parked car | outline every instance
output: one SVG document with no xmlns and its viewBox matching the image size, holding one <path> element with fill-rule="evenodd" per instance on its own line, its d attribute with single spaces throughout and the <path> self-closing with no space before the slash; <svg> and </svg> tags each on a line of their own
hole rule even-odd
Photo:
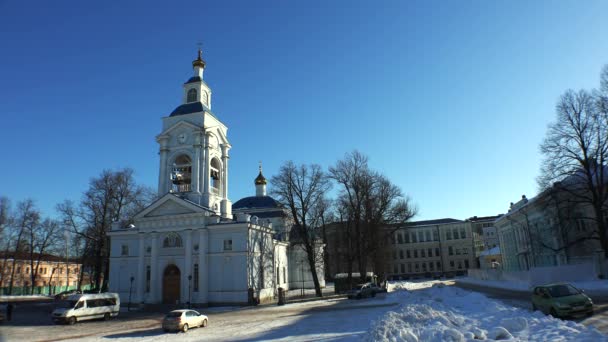
<svg viewBox="0 0 608 342">
<path fill-rule="evenodd" d="M 346 292 L 349 299 L 359 299 L 369 297 L 375 297 L 375 296 L 378 291 L 379 287 L 372 283 L 363 283 L 365 284 L 360 284 L 358 285 L 354 288 Z"/>
<path fill-rule="evenodd" d="M 533 310 L 539 310 L 546 314 L 550 314 L 555 317 L 562 317 L 586 315 L 593 315 L 593 302 L 584 292 L 567 283 L 557 283 L 545 285 L 535 287 L 532 296 L 532 304 Z"/>
<path fill-rule="evenodd" d="M 54 297 L 54 299 L 57 300 L 63 300 L 70 296 L 71 295 L 79 294 L 83 293 L 79 290 L 69 290 L 58 293 Z"/>
<path fill-rule="evenodd" d="M 208 324 L 208 317 L 194 310 L 184 309 L 180 310 L 175 310 L 168 313 L 164 318 L 162 322 L 162 328 L 165 332 L 170 331 L 180 331 L 187 332 L 190 328 L 199 327 L 206 327 Z"/>
<path fill-rule="evenodd" d="M 104 293 L 100 294 L 79 294 L 71 295 L 56 308 L 52 313 L 52 318 L 55 323 L 64 323 L 73 324 L 78 321 L 102 318 L 107 320 L 118 315 L 120 310 L 120 296 L 116 293 Z"/>
</svg>

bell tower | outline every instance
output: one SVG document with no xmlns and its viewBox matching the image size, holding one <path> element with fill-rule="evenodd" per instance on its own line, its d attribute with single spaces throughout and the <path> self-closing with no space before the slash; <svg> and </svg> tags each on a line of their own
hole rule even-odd
<svg viewBox="0 0 608 342">
<path fill-rule="evenodd" d="M 199 48 L 197 57 L 192 63 L 194 74 L 184 83 L 182 103 L 168 116 L 163 118 L 163 129 L 156 139 L 159 144 L 160 165 L 159 174 L 158 195 L 162 196 L 169 192 L 202 206 L 225 218 L 232 218 L 231 203 L 228 197 L 228 167 L 230 144 L 227 138 L 227 128 L 211 111 L 211 89 L 203 79 L 206 63 L 202 58 L 202 52 Z"/>
</svg>

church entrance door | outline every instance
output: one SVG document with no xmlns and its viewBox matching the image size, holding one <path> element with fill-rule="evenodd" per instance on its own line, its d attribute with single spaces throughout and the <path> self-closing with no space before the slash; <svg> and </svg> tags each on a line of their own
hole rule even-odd
<svg viewBox="0 0 608 342">
<path fill-rule="evenodd" d="M 180 298 L 180 271 L 178 267 L 174 265 L 170 265 L 165 268 L 163 276 L 163 304 L 175 304 L 179 302 Z"/>
</svg>

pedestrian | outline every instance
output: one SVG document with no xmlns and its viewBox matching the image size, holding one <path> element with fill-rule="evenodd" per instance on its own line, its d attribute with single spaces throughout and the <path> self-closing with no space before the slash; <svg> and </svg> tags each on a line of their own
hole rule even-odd
<svg viewBox="0 0 608 342">
<path fill-rule="evenodd" d="M 12 319 L 13 304 L 9 302 L 6 307 L 6 311 L 7 321 L 11 321 Z"/>
</svg>

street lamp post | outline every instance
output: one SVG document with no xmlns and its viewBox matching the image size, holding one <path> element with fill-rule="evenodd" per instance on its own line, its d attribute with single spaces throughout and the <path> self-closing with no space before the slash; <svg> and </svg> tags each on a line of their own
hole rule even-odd
<svg viewBox="0 0 608 342">
<path fill-rule="evenodd" d="M 189 287 L 188 292 L 189 297 L 188 300 L 188 307 L 190 310 L 191 306 L 191 285 L 192 275 L 189 275 L 188 278 L 188 283 Z"/>
<path fill-rule="evenodd" d="M 303 277 L 304 271 L 304 260 L 301 260 L 300 265 L 301 263 L 301 276 L 302 284 L 301 289 L 302 297 L 304 297 L 304 275 Z"/>
<path fill-rule="evenodd" d="M 131 276 L 130 279 L 130 285 L 129 296 L 128 307 L 128 311 L 130 311 L 131 300 L 132 290 L 133 283 L 135 278 L 133 277 L 135 276 Z"/>
</svg>

